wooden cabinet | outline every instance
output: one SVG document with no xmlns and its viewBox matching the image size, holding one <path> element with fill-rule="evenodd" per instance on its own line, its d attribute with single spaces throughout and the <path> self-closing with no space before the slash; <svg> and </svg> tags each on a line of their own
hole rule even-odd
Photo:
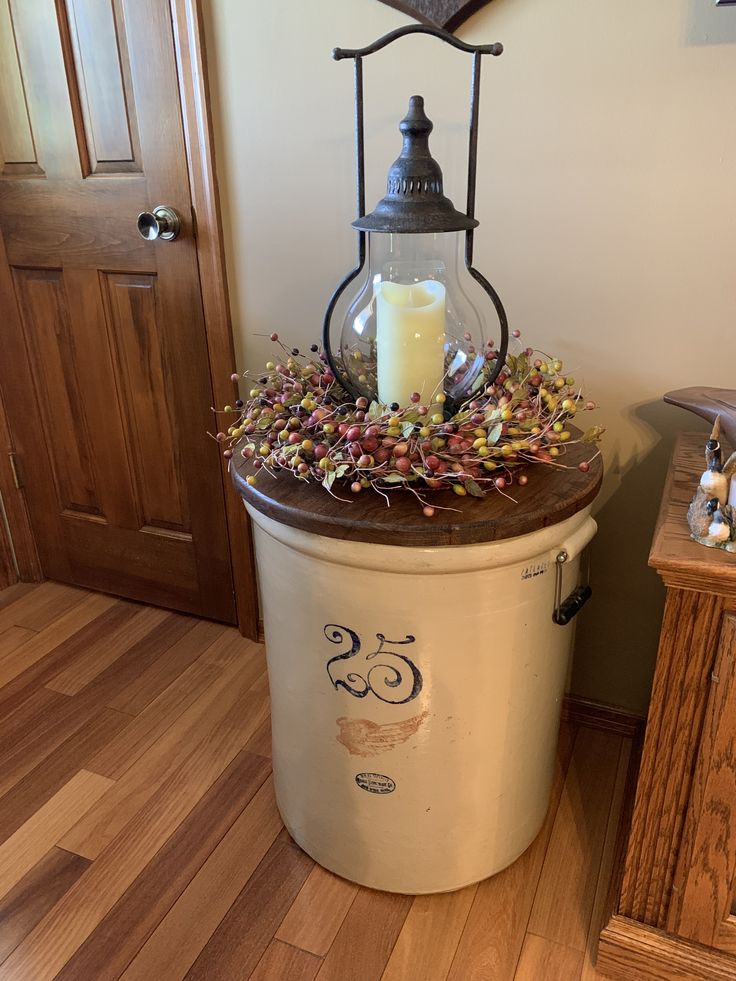
<svg viewBox="0 0 736 981">
<path fill-rule="evenodd" d="M 668 588 L 642 759 L 622 877 L 613 914 L 601 937 L 597 967 L 600 974 L 624 981 L 644 979 L 736 980 L 736 709 L 736 555 L 699 545 L 690 539 L 685 513 L 703 464 L 703 435 L 686 435 L 679 438 L 664 494 L 649 561 Z"/>
</svg>

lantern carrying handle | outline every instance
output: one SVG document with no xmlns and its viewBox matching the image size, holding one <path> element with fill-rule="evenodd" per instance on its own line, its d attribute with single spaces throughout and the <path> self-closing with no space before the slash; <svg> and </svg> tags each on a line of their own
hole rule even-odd
<svg viewBox="0 0 736 981">
<path fill-rule="evenodd" d="M 411 24 L 389 32 L 365 47 L 356 49 L 334 48 L 331 54 L 335 60 L 354 59 L 356 165 L 358 218 L 365 217 L 364 101 L 362 59 L 384 48 L 395 41 L 412 34 L 423 34 L 435 37 L 457 49 L 473 55 L 470 108 L 468 156 L 467 201 L 466 215 L 473 220 L 475 216 L 481 60 L 483 55 L 499 56 L 504 50 L 499 42 L 483 45 L 469 45 L 445 30 L 420 24 Z M 494 367 L 487 379 L 488 385 L 493 383 L 505 364 L 508 347 L 508 322 L 504 307 L 497 292 L 487 279 L 473 265 L 473 227 L 466 231 L 464 262 L 468 272 L 490 298 L 499 320 L 501 335 Z M 358 261 L 354 269 L 349 272 L 335 290 L 326 309 L 323 325 L 323 346 L 329 365 L 335 375 L 355 398 L 358 394 L 349 384 L 335 361 L 330 342 L 330 325 L 335 306 L 346 288 L 362 272 L 366 257 L 366 232 L 361 230 L 358 234 Z"/>
<path fill-rule="evenodd" d="M 353 49 L 334 48 L 332 53 L 334 60 L 340 60 L 367 56 L 380 50 L 399 38 L 412 34 L 420 33 L 434 36 L 463 52 L 470 53 L 488 54 L 498 56 L 503 52 L 503 45 L 497 42 L 485 45 L 471 45 L 460 40 L 450 33 L 439 28 L 418 24 L 413 24 L 402 27 L 390 32 L 363 48 Z"/>
</svg>

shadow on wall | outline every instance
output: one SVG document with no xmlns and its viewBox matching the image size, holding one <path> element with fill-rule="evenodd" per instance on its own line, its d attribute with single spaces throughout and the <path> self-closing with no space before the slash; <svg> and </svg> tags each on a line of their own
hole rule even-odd
<svg viewBox="0 0 736 981">
<path fill-rule="evenodd" d="M 685 46 L 710 45 L 736 43 L 736 5 L 726 5 L 716 6 L 714 0 L 690 0 L 686 29 L 685 40 Z"/>
<path fill-rule="evenodd" d="M 616 456 L 608 459 L 608 471 L 620 480 L 619 488 L 595 516 L 600 528 L 591 549 L 591 581 L 595 596 L 581 614 L 577 628 L 571 692 L 580 696 L 593 698 L 601 691 L 606 691 L 608 701 L 644 715 L 646 711 L 657 649 L 665 589 L 655 571 L 648 567 L 648 557 L 666 476 L 677 433 L 685 431 L 708 431 L 704 423 L 692 414 L 658 401 L 640 404 L 632 410 L 636 418 L 645 424 L 651 434 L 652 448 L 645 456 L 623 465 Z M 640 702 L 631 704 L 631 692 L 640 693 Z"/>
</svg>

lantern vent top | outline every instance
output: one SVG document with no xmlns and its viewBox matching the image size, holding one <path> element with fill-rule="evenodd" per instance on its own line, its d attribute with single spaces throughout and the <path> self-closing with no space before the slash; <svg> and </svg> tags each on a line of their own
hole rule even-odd
<svg viewBox="0 0 736 981">
<path fill-rule="evenodd" d="M 395 233 L 428 233 L 462 231 L 478 226 L 477 220 L 457 210 L 450 199 L 444 195 L 442 170 L 431 154 L 428 143 L 433 124 L 425 113 L 423 96 L 415 95 L 410 98 L 408 113 L 398 126 L 404 139 L 401 154 L 392 165 L 388 173 L 386 194 L 371 213 L 353 222 L 354 227 L 361 231 Z"/>
</svg>

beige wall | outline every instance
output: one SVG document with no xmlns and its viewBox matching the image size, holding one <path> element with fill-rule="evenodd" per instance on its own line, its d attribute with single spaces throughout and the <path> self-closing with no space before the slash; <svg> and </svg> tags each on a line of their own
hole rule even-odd
<svg viewBox="0 0 736 981">
<path fill-rule="evenodd" d="M 692 424 L 690 415 L 660 403 L 662 392 L 689 384 L 734 385 L 736 279 L 736 7 L 716 9 L 710 0 L 495 0 L 459 30 L 470 42 L 502 41 L 507 51 L 484 65 L 476 262 L 500 290 L 512 322 L 528 342 L 560 355 L 603 406 L 598 420 L 609 429 L 605 444 L 606 480 L 597 510 L 601 529 L 593 550 L 594 599 L 580 619 L 572 689 L 581 695 L 642 710 L 646 707 L 663 595 L 646 559 L 673 433 Z M 211 0 L 207 5 L 207 36 L 232 306 L 240 368 L 260 366 L 270 348 L 264 336 L 275 329 L 299 345 L 317 339 L 328 293 L 353 261 L 354 239 L 348 224 L 354 213 L 351 67 L 330 59 L 333 45 L 359 46 L 408 20 L 377 0 Z M 399 150 L 396 125 L 412 92 L 423 93 L 436 128 L 431 142 L 455 202 L 463 206 L 468 59 L 430 39 L 410 38 L 366 62 L 369 208 L 381 194 L 386 169 Z"/>
</svg>

